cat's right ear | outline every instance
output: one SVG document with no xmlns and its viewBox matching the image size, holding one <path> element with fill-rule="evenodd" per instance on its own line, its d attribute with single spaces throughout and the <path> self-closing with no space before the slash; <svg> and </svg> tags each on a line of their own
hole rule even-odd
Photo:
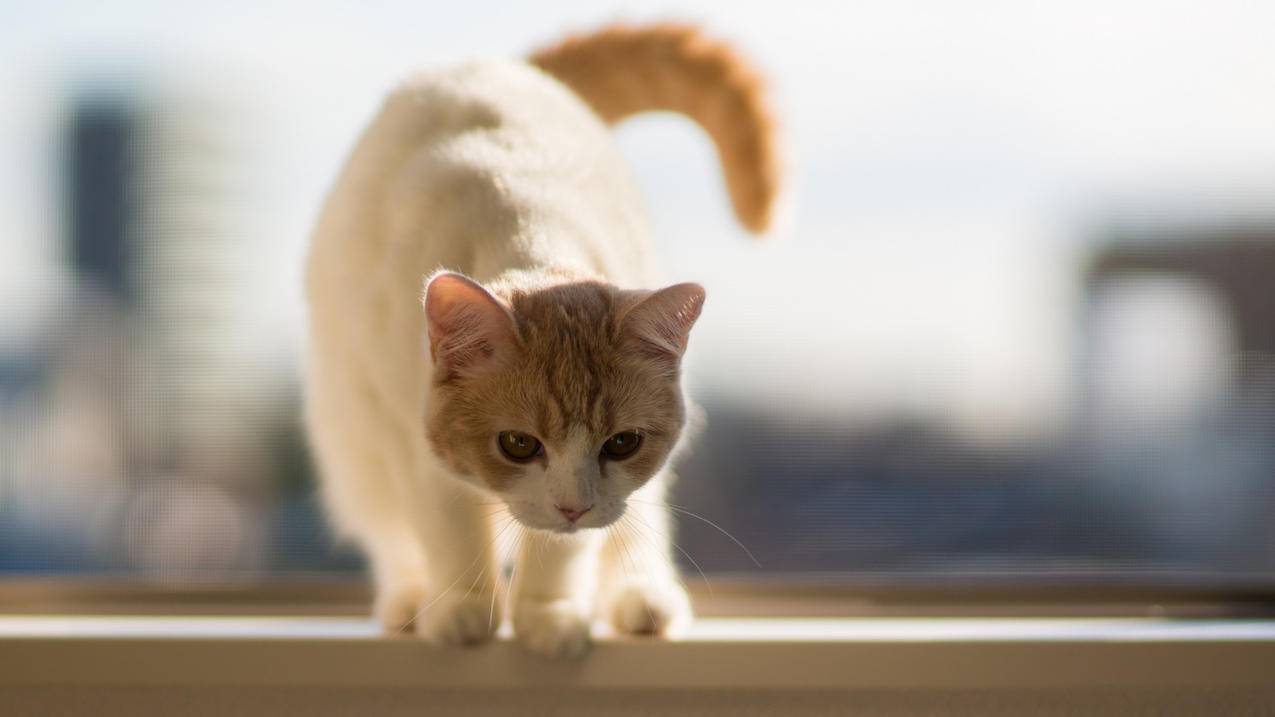
<svg viewBox="0 0 1275 717">
<path fill-rule="evenodd" d="M 510 348 L 515 335 L 513 319 L 507 308 L 495 297 L 478 283 L 454 272 L 440 271 L 427 280 L 423 301 L 428 327 L 430 350 L 436 369 L 448 378 L 469 374 L 486 366 Z"/>
<path fill-rule="evenodd" d="M 645 353 L 673 360 L 675 366 L 687 348 L 689 332 L 699 317 L 705 300 L 705 291 L 701 285 L 694 283 L 682 283 L 649 293 L 623 315 L 621 322 L 622 329 Z"/>
</svg>

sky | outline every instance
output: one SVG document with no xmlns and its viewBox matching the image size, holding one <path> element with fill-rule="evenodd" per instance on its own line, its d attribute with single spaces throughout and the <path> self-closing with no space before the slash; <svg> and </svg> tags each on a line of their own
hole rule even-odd
<svg viewBox="0 0 1275 717">
<path fill-rule="evenodd" d="M 626 3 L 236 2 L 193 4 L 149 1 L 28 3 L 0 1 L 0 276 L 0 338 L 18 342 L 34 333 L 66 283 L 58 265 L 55 144 L 57 120 L 74 88 L 123 86 L 180 106 L 216 108 L 218 133 L 231 149 L 234 204 L 226 213 L 244 253 L 232 310 L 244 343 L 273 345 L 286 362 L 304 333 L 299 273 L 307 234 L 327 185 L 384 91 L 412 69 L 486 56 L 515 56 L 543 41 L 610 20 L 687 19 L 739 44 L 771 76 L 793 168 L 793 219 L 782 236 L 761 244 L 739 231 L 730 216 L 711 147 L 697 129 L 675 117 L 631 120 L 616 132 L 650 203 L 669 280 L 700 280 L 710 289 L 707 309 L 693 339 L 692 380 L 754 401 L 797 400 L 833 413 L 922 415 L 966 427 L 1043 426 L 1057 420 L 1076 391 L 1078 267 L 1112 220 L 1147 226 L 1269 218 L 1275 195 L 1275 5 L 1261 3 L 1116 1 L 1045 2 L 695 2 L 659 5 Z M 1212 365 L 1165 330 L 1118 349 L 1119 365 L 1136 375 L 1150 361 L 1181 356 L 1186 368 Z M 1133 301 L 1137 317 L 1176 310 L 1161 287 Z"/>
</svg>

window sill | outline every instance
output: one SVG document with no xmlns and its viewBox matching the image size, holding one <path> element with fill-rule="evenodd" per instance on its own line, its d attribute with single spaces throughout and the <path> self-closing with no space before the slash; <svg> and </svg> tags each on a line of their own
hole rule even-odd
<svg viewBox="0 0 1275 717">
<path fill-rule="evenodd" d="M 524 654 L 506 638 L 477 649 L 440 649 L 412 639 L 381 639 L 369 620 L 346 617 L 234 617 L 0 616 L 0 694 L 21 687 L 110 687 L 408 688 L 427 691 L 508 690 L 706 690 L 957 691 L 1117 689 L 1256 691 L 1268 699 L 1275 696 L 1275 620 L 1056 619 L 701 619 L 685 639 L 674 642 L 601 638 L 590 657 L 578 663 L 556 663 Z"/>
</svg>

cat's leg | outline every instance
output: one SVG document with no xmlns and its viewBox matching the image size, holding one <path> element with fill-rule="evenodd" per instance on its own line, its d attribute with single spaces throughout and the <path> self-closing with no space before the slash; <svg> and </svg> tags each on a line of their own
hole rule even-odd
<svg viewBox="0 0 1275 717">
<path fill-rule="evenodd" d="M 418 542 L 410 528 L 382 525 L 373 530 L 365 530 L 361 542 L 367 555 L 375 592 L 373 614 L 387 637 L 411 634 L 417 614 L 426 596 L 424 560 Z"/>
<path fill-rule="evenodd" d="M 656 479 L 635 494 L 627 507 L 626 513 L 610 531 L 601 556 L 601 582 L 598 590 L 601 613 L 619 633 L 634 635 L 668 635 L 678 633 L 688 625 L 692 617 L 690 602 L 671 557 L 672 527 L 669 511 L 663 504 L 663 484 Z"/>
<path fill-rule="evenodd" d="M 412 623 L 426 593 L 425 564 L 420 542 L 401 500 L 391 488 L 389 470 L 384 461 L 374 460 L 364 451 L 362 461 L 355 460 L 360 454 L 356 447 L 331 436 L 319 452 L 324 473 L 323 492 L 328 513 L 342 535 L 352 539 L 359 545 L 367 559 L 374 592 L 372 612 L 385 634 L 391 636 L 405 633 Z"/>
<path fill-rule="evenodd" d="M 352 444 L 353 432 L 344 436 L 332 436 L 327 439 L 321 454 L 325 473 L 324 494 L 329 513 L 344 534 L 355 539 L 367 558 L 374 591 L 373 614 L 387 636 L 405 634 L 411 626 L 426 594 L 426 567 L 419 537 L 413 528 L 399 492 L 393 489 L 392 471 L 384 455 L 376 456 L 369 449 L 375 446 Z"/>
<path fill-rule="evenodd" d="M 402 460 L 395 460 L 396 448 L 385 418 L 360 399 L 348 367 L 331 361 L 332 351 L 322 352 L 313 350 L 307 377 L 306 421 L 321 480 L 322 495 L 329 518 L 341 536 L 355 541 L 367 557 L 374 590 L 373 614 L 387 635 L 403 634 L 409 628 L 425 594 L 424 563 L 420 545 L 404 507 Z"/>
<path fill-rule="evenodd" d="M 588 530 L 569 535 L 561 535 L 533 530 L 523 536 L 511 580 L 513 624 L 517 639 L 529 650 L 546 656 L 572 658 L 582 656 L 590 647 L 590 626 L 597 583 L 598 554 L 604 538 L 600 531 Z"/>
<path fill-rule="evenodd" d="M 485 641 L 495 633 L 502 621 L 503 608 L 497 589 L 500 573 L 498 552 L 501 544 L 513 540 L 515 528 L 508 522 L 493 530 L 489 515 L 496 510 L 495 502 L 433 466 L 429 474 L 418 476 L 426 490 L 416 510 L 416 531 L 425 554 L 426 580 L 429 590 L 415 620 L 417 634 L 433 641 L 445 644 L 473 644 Z"/>
<path fill-rule="evenodd" d="M 470 644 L 488 639 L 500 624 L 501 614 L 496 596 L 497 570 L 494 559 L 494 539 L 485 515 L 492 510 L 478 492 L 449 475 L 431 458 L 421 439 L 403 427 L 413 424 L 413 410 L 368 402 L 369 391 L 338 394 L 333 388 L 345 388 L 341 383 L 322 384 L 311 382 L 308 416 L 323 475 L 324 498 L 330 514 L 342 532 L 355 538 L 367 554 L 375 589 L 374 613 L 387 635 L 402 634 L 410 623 L 421 637 L 448 644 Z"/>
</svg>

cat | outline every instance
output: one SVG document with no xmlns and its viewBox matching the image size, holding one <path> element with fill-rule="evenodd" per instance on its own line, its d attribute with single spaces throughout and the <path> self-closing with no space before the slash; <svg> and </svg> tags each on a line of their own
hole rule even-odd
<svg viewBox="0 0 1275 717">
<path fill-rule="evenodd" d="M 618 26 L 564 40 L 521 61 L 484 62 L 414 75 L 391 93 L 350 154 L 320 212 L 305 270 L 310 332 L 306 371 L 306 423 L 322 479 L 322 496 L 334 528 L 366 552 L 375 589 L 374 613 L 387 635 L 410 631 L 441 644 L 474 644 L 492 637 L 508 605 L 515 637 L 528 649 L 548 656 L 575 657 L 588 651 L 593 617 L 605 618 L 622 634 L 671 635 L 688 624 L 692 610 L 670 555 L 671 520 L 662 500 L 688 411 L 680 383 L 680 363 L 706 295 L 702 286 L 686 282 L 657 289 L 649 226 L 633 179 L 608 133 L 607 124 L 646 110 L 677 110 L 700 122 L 717 145 L 733 207 L 744 226 L 761 234 L 771 226 L 781 183 L 775 128 L 759 77 L 732 49 L 685 25 Z M 506 596 L 499 594 L 500 544 L 520 534 Z"/>
</svg>

